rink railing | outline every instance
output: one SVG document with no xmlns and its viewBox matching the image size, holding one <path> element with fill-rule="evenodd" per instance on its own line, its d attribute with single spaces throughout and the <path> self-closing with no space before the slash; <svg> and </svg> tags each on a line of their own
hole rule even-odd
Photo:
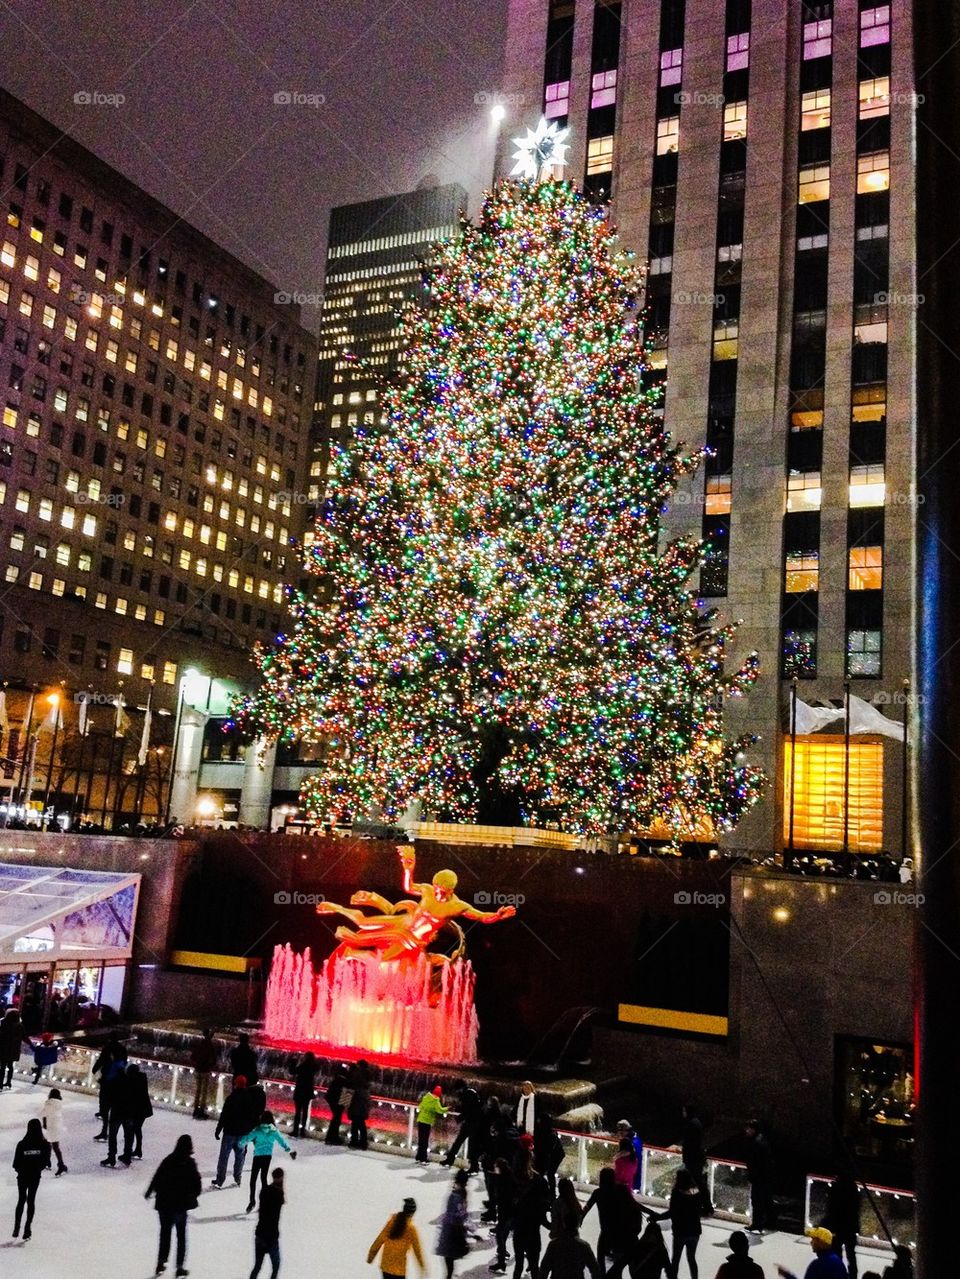
<svg viewBox="0 0 960 1279">
<path fill-rule="evenodd" d="M 416 1102 L 373 1096 L 367 1122 L 369 1146 L 388 1152 L 412 1154 L 416 1147 Z M 596 1187 L 600 1169 L 610 1165 L 619 1145 L 615 1138 L 560 1129 L 558 1133 L 564 1149 L 564 1159 L 557 1175 L 570 1177 L 579 1187 Z M 750 1192 L 744 1163 L 710 1156 L 707 1163 L 708 1188 L 715 1216 L 735 1222 L 750 1221 Z M 129 1059 L 145 1072 L 153 1104 L 193 1113 L 196 1074 L 190 1065 L 165 1062 L 132 1054 Z M 683 1164 L 679 1151 L 644 1144 L 639 1196 L 654 1205 L 667 1205 L 675 1174 Z M 98 1081 L 92 1070 L 98 1050 L 68 1043 L 59 1061 L 44 1072 L 44 1082 L 92 1094 L 98 1092 Z M 897 1242 L 914 1244 L 914 1197 L 908 1192 L 871 1185 L 870 1193 L 886 1219 Z M 292 1129 L 294 1084 L 286 1081 L 261 1079 L 270 1109 L 281 1128 Z M 809 1175 L 806 1182 L 805 1226 L 815 1225 L 822 1221 L 830 1178 Z M 435 1123 L 430 1146 L 434 1154 L 444 1155 L 456 1136 L 459 1121 L 451 1115 Z M 882 1232 L 869 1197 L 865 1195 L 860 1237 L 865 1245 L 883 1243 Z M 211 1075 L 208 1111 L 214 1116 L 220 1111 L 233 1075 L 214 1071 Z M 324 1134 L 331 1114 L 321 1094 L 313 1100 L 307 1132 L 318 1138 Z M 24 1079 L 32 1074 L 31 1056 L 24 1054 L 16 1072 Z"/>
</svg>

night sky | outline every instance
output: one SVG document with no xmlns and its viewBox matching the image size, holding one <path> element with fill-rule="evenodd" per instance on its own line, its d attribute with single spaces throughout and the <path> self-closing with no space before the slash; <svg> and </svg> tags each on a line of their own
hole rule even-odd
<svg viewBox="0 0 960 1279">
<path fill-rule="evenodd" d="M 471 195 L 471 212 L 492 171 L 494 141 L 487 98 L 499 85 L 506 0 L 480 5 L 463 0 L 434 0 L 425 4 L 394 0 L 322 0 L 317 4 L 278 0 L 165 0 L 157 5 L 135 0 L 83 3 L 73 0 L 0 0 L 0 84 L 285 290 L 312 293 L 321 290 L 328 215 L 333 205 L 411 189 L 426 175 L 463 183 Z M 125 96 L 121 105 L 77 105 L 77 91 Z M 323 103 L 277 105 L 273 95 L 284 92 L 323 98 Z"/>
</svg>

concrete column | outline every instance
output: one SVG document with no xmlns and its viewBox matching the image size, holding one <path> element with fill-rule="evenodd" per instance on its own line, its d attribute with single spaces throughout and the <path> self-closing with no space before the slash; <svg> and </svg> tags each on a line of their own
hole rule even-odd
<svg viewBox="0 0 960 1279">
<path fill-rule="evenodd" d="M 277 749 L 277 743 L 269 741 L 265 738 L 258 738 L 246 748 L 239 811 L 239 821 L 241 825 L 265 829 L 269 828 L 271 804 Z"/>
<path fill-rule="evenodd" d="M 170 822 L 190 825 L 194 823 L 204 731 L 207 715 L 191 707 L 183 706 L 179 734 L 174 746 L 176 754 L 173 773 L 170 806 Z"/>
</svg>

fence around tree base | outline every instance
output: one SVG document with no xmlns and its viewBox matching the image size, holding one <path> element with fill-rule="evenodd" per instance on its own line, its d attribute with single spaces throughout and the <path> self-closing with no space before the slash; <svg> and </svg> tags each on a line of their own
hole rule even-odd
<svg viewBox="0 0 960 1279">
<path fill-rule="evenodd" d="M 373 1095 L 367 1124 L 369 1145 L 375 1149 L 412 1156 L 416 1148 L 416 1100 L 398 1100 Z M 617 1138 L 562 1130 L 558 1131 L 565 1155 L 558 1175 L 570 1177 L 582 1190 L 596 1187 L 600 1169 L 611 1164 L 618 1147 Z M 708 1186 L 715 1217 L 737 1223 L 748 1223 L 751 1215 L 750 1192 L 744 1163 L 710 1156 L 707 1167 Z M 128 1059 L 146 1074 L 153 1105 L 193 1113 L 196 1075 L 192 1067 L 133 1055 Z M 95 1095 L 99 1085 L 93 1069 L 98 1050 L 71 1043 L 65 1047 L 58 1062 L 44 1071 L 43 1082 Z M 644 1144 L 640 1198 L 654 1206 L 666 1206 L 676 1172 L 682 1165 L 680 1152 Z M 895 1242 L 915 1245 L 915 1203 L 911 1193 L 872 1185 L 869 1190 L 891 1228 Z M 270 1108 L 280 1128 L 292 1129 L 294 1084 L 286 1081 L 261 1079 Z M 830 1178 L 809 1175 L 806 1180 L 805 1228 L 822 1221 Z M 886 1242 L 869 1197 L 865 1196 L 861 1224 L 861 1243 L 865 1246 L 885 1246 Z M 431 1147 L 435 1155 L 444 1155 L 456 1136 L 458 1121 L 450 1115 L 434 1125 Z M 319 1139 L 325 1134 L 331 1115 L 321 1094 L 312 1102 L 308 1134 Z M 212 1073 L 209 1112 L 218 1115 L 233 1076 L 228 1073 Z M 32 1058 L 25 1052 L 15 1071 L 20 1078 L 30 1078 L 33 1070 Z"/>
</svg>

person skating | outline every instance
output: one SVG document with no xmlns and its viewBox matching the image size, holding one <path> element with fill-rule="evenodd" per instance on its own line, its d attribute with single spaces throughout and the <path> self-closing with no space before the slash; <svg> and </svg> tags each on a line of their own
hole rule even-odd
<svg viewBox="0 0 960 1279">
<path fill-rule="evenodd" d="M 814 1257 L 805 1272 L 804 1279 L 846 1279 L 847 1271 L 842 1260 L 835 1252 L 832 1233 L 823 1227 L 818 1227 L 807 1231 Z M 782 1279 L 797 1279 L 796 1275 L 783 1266 L 778 1265 L 777 1270 Z"/>
<path fill-rule="evenodd" d="M 676 1175 L 667 1211 L 656 1215 L 657 1220 L 670 1220 L 672 1229 L 672 1251 L 671 1262 L 674 1279 L 678 1279 L 680 1261 L 685 1251 L 691 1279 L 698 1279 L 698 1268 L 696 1258 L 697 1249 L 702 1232 L 700 1189 L 691 1171 L 682 1166 Z"/>
<path fill-rule="evenodd" d="M 565 1227 L 552 1236 L 545 1250 L 539 1271 L 540 1279 L 587 1279 L 601 1279 L 601 1272 L 593 1251 L 587 1242 L 580 1237 L 578 1230 Z"/>
<path fill-rule="evenodd" d="M 775 1207 L 773 1194 L 774 1172 L 773 1157 L 770 1145 L 757 1120 L 750 1120 L 745 1127 L 745 1135 L 747 1139 L 746 1161 L 747 1175 L 751 1192 L 752 1220 L 749 1229 L 751 1233 L 762 1233 L 775 1227 Z"/>
<path fill-rule="evenodd" d="M 438 1239 L 435 1251 L 437 1255 L 444 1259 L 446 1279 L 452 1279 L 456 1261 L 467 1255 L 469 1248 L 467 1237 L 467 1189 L 469 1174 L 464 1170 L 458 1170 L 441 1219 Z M 538 1279 L 534 1273 L 533 1279 Z"/>
<path fill-rule="evenodd" d="M 506 1273 L 507 1251 L 507 1243 L 512 1230 L 517 1187 L 511 1164 L 507 1159 L 500 1157 L 495 1160 L 491 1183 L 491 1203 L 492 1219 L 496 1222 L 494 1230 L 496 1249 L 496 1258 L 490 1269 L 495 1273 L 502 1274 Z"/>
<path fill-rule="evenodd" d="M 25 1135 L 16 1146 L 12 1165 L 16 1174 L 18 1193 L 12 1237 L 19 1238 L 22 1221 L 24 1226 L 23 1235 L 24 1242 L 31 1238 L 36 1196 L 43 1171 L 50 1167 L 51 1146 L 44 1136 L 40 1120 L 35 1118 L 28 1121 Z"/>
<path fill-rule="evenodd" d="M 343 1141 L 340 1130 L 345 1107 L 344 1093 L 348 1085 L 348 1074 L 346 1066 L 341 1064 L 336 1067 L 325 1091 L 324 1097 L 331 1111 L 331 1117 L 324 1139 L 326 1145 L 342 1145 Z"/>
<path fill-rule="evenodd" d="M 290 1154 L 292 1159 L 296 1159 L 296 1153 L 276 1127 L 274 1117 L 271 1111 L 265 1110 L 259 1122 L 250 1132 L 239 1138 L 237 1144 L 240 1149 L 244 1149 L 248 1145 L 253 1145 L 253 1155 L 249 1185 L 250 1189 L 249 1200 L 246 1211 L 250 1213 L 256 1205 L 256 1183 L 259 1175 L 262 1190 L 267 1184 L 267 1176 L 271 1163 L 274 1147 L 278 1145 Z"/>
<path fill-rule="evenodd" d="M 839 1173 L 829 1190 L 824 1218 L 821 1224 L 833 1234 L 835 1252 L 845 1261 L 850 1279 L 857 1279 L 856 1246 L 860 1228 L 861 1190 L 855 1178 L 850 1172 L 844 1171 Z"/>
<path fill-rule="evenodd" d="M 271 1262 L 271 1279 L 277 1279 L 280 1265 L 279 1238 L 279 1223 L 280 1215 L 285 1199 L 283 1170 L 278 1168 L 272 1171 L 270 1184 L 264 1187 L 260 1194 L 258 1218 L 254 1239 L 255 1249 L 255 1259 L 250 1279 L 257 1279 L 264 1260 L 268 1255 Z"/>
<path fill-rule="evenodd" d="M 382 1279 L 405 1279 L 407 1272 L 408 1256 L 412 1252 L 420 1268 L 421 1274 L 426 1275 L 427 1270 L 419 1235 L 413 1223 L 417 1205 L 414 1199 L 406 1198 L 400 1211 L 388 1220 L 368 1251 L 367 1263 L 372 1265 L 379 1253 Z"/>
<path fill-rule="evenodd" d="M 534 1135 L 537 1112 L 537 1104 L 536 1091 L 531 1081 L 527 1080 L 522 1083 L 520 1096 L 514 1110 L 514 1121 L 519 1132 Z"/>
<path fill-rule="evenodd" d="M 61 1143 L 63 1131 L 63 1120 L 62 1116 L 63 1106 L 61 1093 L 58 1088 L 53 1088 L 44 1102 L 39 1116 L 44 1135 L 57 1159 L 57 1170 L 54 1176 L 58 1177 L 68 1172 L 68 1168 L 63 1158 L 61 1147 Z"/>
<path fill-rule="evenodd" d="M 238 1043 L 229 1053 L 230 1067 L 235 1079 L 240 1076 L 244 1077 L 248 1085 L 252 1087 L 259 1081 L 258 1063 L 256 1053 L 250 1044 L 249 1035 L 241 1032 L 238 1036 Z"/>
<path fill-rule="evenodd" d="M 176 1232 L 176 1275 L 181 1278 L 189 1273 L 185 1268 L 187 1241 L 186 1230 L 188 1212 L 196 1207 L 202 1188 L 200 1174 L 193 1156 L 192 1138 L 184 1134 L 177 1141 L 173 1152 L 164 1158 L 153 1175 L 144 1197 L 148 1199 L 153 1195 L 160 1226 L 158 1253 L 155 1274 L 160 1275 L 165 1272 L 170 1250 L 172 1235 Z"/>
<path fill-rule="evenodd" d="M 572 1179 L 563 1176 L 559 1181 L 551 1209 L 551 1236 L 558 1235 L 564 1232 L 571 1233 L 579 1233 L 584 1211 L 580 1204 Z"/>
<path fill-rule="evenodd" d="M 117 1163 L 118 1138 L 122 1131 L 123 1136 L 123 1150 L 119 1161 L 128 1167 L 131 1161 L 135 1081 L 130 1071 L 137 1068 L 126 1066 L 124 1058 L 124 1067 L 118 1070 L 111 1084 L 109 1096 L 108 1147 L 107 1157 L 100 1164 L 105 1167 L 115 1167 Z"/>
<path fill-rule="evenodd" d="M 417 1164 L 427 1164 L 429 1160 L 429 1146 L 432 1129 L 435 1122 L 447 1114 L 448 1110 L 442 1103 L 443 1089 L 437 1084 L 432 1090 L 425 1093 L 420 1100 L 416 1116 L 418 1137 L 416 1160 Z"/>
<path fill-rule="evenodd" d="M 128 1107 L 128 1133 L 129 1145 L 125 1147 L 121 1161 L 129 1165 L 131 1159 L 142 1159 L 143 1123 L 154 1114 L 149 1092 L 148 1079 L 144 1072 L 133 1063 L 127 1069 Z"/>
<path fill-rule="evenodd" d="M 19 1011 L 11 1007 L 5 1014 L 0 1025 L 0 1090 L 12 1087 L 13 1070 L 21 1055 L 24 1034 Z"/>
<path fill-rule="evenodd" d="M 316 1094 L 316 1078 L 319 1067 L 316 1057 L 312 1052 L 307 1052 L 302 1057 L 295 1071 L 293 1137 L 305 1137 L 310 1117 L 311 1104 Z"/>
<path fill-rule="evenodd" d="M 625 1139 L 630 1141 L 636 1160 L 636 1165 L 633 1177 L 632 1189 L 642 1194 L 643 1160 L 643 1143 L 638 1133 L 628 1120 L 617 1121 L 616 1134 L 620 1142 L 620 1151 L 625 1150 L 622 1144 Z"/>
<path fill-rule="evenodd" d="M 350 1123 L 349 1146 L 355 1149 L 366 1150 L 368 1146 L 367 1120 L 369 1116 L 371 1101 L 371 1092 L 370 1069 L 366 1060 L 360 1059 L 351 1068 L 348 1078 L 348 1087 L 351 1093 L 347 1113 Z"/>
<path fill-rule="evenodd" d="M 43 1032 L 36 1041 L 27 1040 L 33 1050 L 34 1062 L 34 1070 L 31 1084 L 35 1085 L 39 1083 L 42 1073 L 49 1067 L 56 1064 L 63 1041 L 58 1041 L 51 1032 Z"/>
<path fill-rule="evenodd" d="M 669 1279 L 674 1279 L 670 1259 L 659 1224 L 653 1220 L 649 1220 L 630 1254 L 630 1271 L 631 1279 L 660 1279 L 665 1276 Z"/>
<path fill-rule="evenodd" d="M 546 1216 L 550 1201 L 549 1188 L 545 1179 L 533 1166 L 532 1151 L 525 1150 L 520 1158 L 516 1179 L 517 1184 L 512 1236 L 514 1255 L 514 1279 L 521 1279 L 525 1262 L 529 1265 L 531 1279 L 538 1279 L 541 1250 L 541 1227 L 546 1224 Z"/>
<path fill-rule="evenodd" d="M 914 1279 L 913 1257 L 909 1247 L 905 1245 L 895 1245 L 894 1249 L 895 1259 L 893 1263 L 883 1271 L 883 1279 Z"/>
<path fill-rule="evenodd" d="M 701 1193 L 701 1214 L 709 1217 L 713 1212 L 713 1206 L 710 1200 L 707 1172 L 707 1159 L 704 1136 L 704 1126 L 695 1107 L 686 1103 L 682 1108 L 683 1125 L 680 1150 L 683 1163 L 693 1175 Z"/>
<path fill-rule="evenodd" d="M 193 1108 L 193 1119 L 208 1119 L 208 1101 L 211 1075 L 218 1067 L 220 1051 L 213 1038 L 213 1028 L 205 1028 L 200 1040 L 195 1043 L 191 1052 L 191 1063 L 195 1076 L 195 1090 Z"/>
<path fill-rule="evenodd" d="M 608 1166 L 600 1169 L 598 1176 L 598 1184 L 589 1197 L 583 1209 L 582 1218 L 586 1217 L 592 1209 L 596 1206 L 599 1220 L 599 1231 L 597 1249 L 597 1256 L 601 1271 L 605 1273 L 607 1257 L 613 1254 L 615 1240 L 621 1233 L 621 1222 L 620 1197 L 616 1194 L 617 1182 L 613 1168 Z"/>
<path fill-rule="evenodd" d="M 562 1143 L 550 1117 L 545 1113 L 541 1113 L 535 1121 L 534 1144 L 534 1164 L 538 1171 L 546 1177 L 551 1195 L 555 1196 L 557 1188 L 557 1175 L 565 1156 Z"/>
<path fill-rule="evenodd" d="M 238 1075 L 234 1083 L 234 1088 L 225 1100 L 217 1122 L 215 1136 L 221 1143 L 216 1176 L 212 1184 L 221 1188 L 225 1181 L 231 1153 L 233 1157 L 233 1175 L 235 1184 L 240 1186 L 247 1149 L 240 1141 L 255 1128 L 263 1111 L 258 1092 L 262 1095 L 262 1089 L 248 1088 L 246 1078 Z"/>
<path fill-rule="evenodd" d="M 93 1064 L 93 1073 L 100 1076 L 98 1115 L 101 1120 L 101 1131 L 95 1136 L 94 1141 L 109 1141 L 110 1115 L 113 1101 L 122 1082 L 127 1064 L 127 1050 L 114 1032 Z"/>
<path fill-rule="evenodd" d="M 635 1148 L 630 1137 L 625 1136 L 620 1139 L 618 1152 L 614 1159 L 613 1170 L 617 1183 L 625 1187 L 632 1193 L 638 1175 L 639 1167 Z"/>
<path fill-rule="evenodd" d="M 458 1094 L 456 1105 L 459 1121 L 458 1133 L 441 1164 L 446 1167 L 452 1166 L 465 1143 L 470 1173 L 479 1172 L 479 1162 L 482 1151 L 484 1108 L 480 1094 L 475 1088 L 459 1080 L 454 1086 Z"/>
<path fill-rule="evenodd" d="M 764 1274 L 760 1265 L 749 1257 L 749 1238 L 743 1231 L 735 1231 L 730 1236 L 728 1242 L 731 1252 L 717 1272 L 716 1279 L 764 1279 Z"/>
</svg>

